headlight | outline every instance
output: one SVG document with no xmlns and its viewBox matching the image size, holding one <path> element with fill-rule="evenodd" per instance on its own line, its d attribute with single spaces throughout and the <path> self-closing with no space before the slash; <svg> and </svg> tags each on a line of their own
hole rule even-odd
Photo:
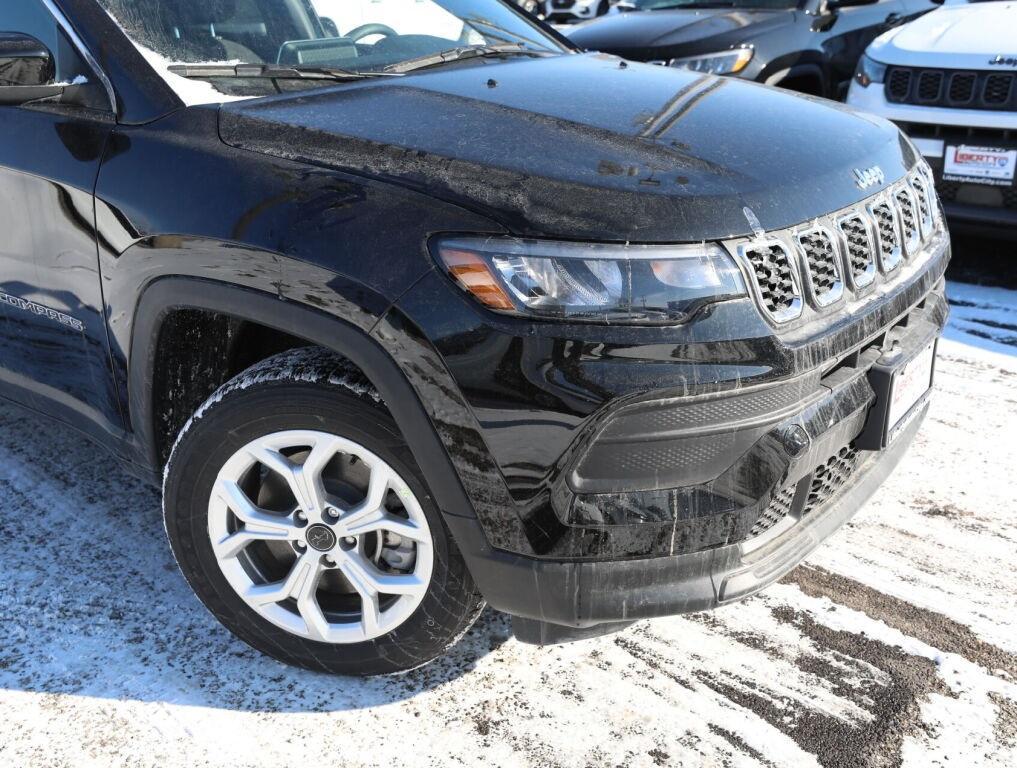
<svg viewBox="0 0 1017 768">
<path fill-rule="evenodd" d="M 868 87 L 871 83 L 883 84 L 887 66 L 863 54 L 858 63 L 854 77 L 856 82 L 863 87 Z"/>
<path fill-rule="evenodd" d="M 455 281 L 488 308 L 499 312 L 545 319 L 622 324 L 674 324 L 686 321 L 701 305 L 746 294 L 739 269 L 725 251 L 715 244 L 668 246 L 589 244 L 490 237 L 484 238 L 450 237 L 438 240 L 431 245 L 436 257 Z"/>
<path fill-rule="evenodd" d="M 754 52 L 752 48 L 741 48 L 718 53 L 689 57 L 673 59 L 668 62 L 669 66 L 689 69 L 694 71 L 721 75 L 738 73 L 744 69 L 751 60 Z"/>
</svg>

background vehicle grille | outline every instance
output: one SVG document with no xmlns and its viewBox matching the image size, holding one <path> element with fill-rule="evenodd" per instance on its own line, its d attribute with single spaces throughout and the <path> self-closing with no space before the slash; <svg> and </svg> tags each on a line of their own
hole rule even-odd
<svg viewBox="0 0 1017 768">
<path fill-rule="evenodd" d="M 796 484 L 791 484 L 775 495 L 768 505 L 760 514 L 750 532 L 751 537 L 757 536 L 770 529 L 786 517 L 790 512 L 796 489 Z"/>
<path fill-rule="evenodd" d="M 859 465 L 859 453 L 849 444 L 842 448 L 834 455 L 815 469 L 804 509 L 801 515 L 804 517 L 831 500 L 850 478 Z"/>
<path fill-rule="evenodd" d="M 973 109 L 1012 109 L 1017 107 L 1017 94 L 1014 87 L 1015 74 L 1011 73 L 982 72 L 936 69 L 924 69 L 894 66 L 889 69 L 884 89 L 887 100 L 894 103 L 902 103 Z"/>
<path fill-rule="evenodd" d="M 764 305 L 769 312 L 775 315 L 791 310 L 798 295 L 792 276 L 791 267 L 787 251 L 779 243 L 766 246 L 759 246 L 746 249 L 745 254 L 753 270 Z"/>
<path fill-rule="evenodd" d="M 818 230 L 799 236 L 799 241 L 805 254 L 813 290 L 817 298 L 821 303 L 825 303 L 836 298 L 836 293 L 840 287 L 840 271 L 837 265 L 837 256 L 832 239 L 826 232 Z"/>
</svg>

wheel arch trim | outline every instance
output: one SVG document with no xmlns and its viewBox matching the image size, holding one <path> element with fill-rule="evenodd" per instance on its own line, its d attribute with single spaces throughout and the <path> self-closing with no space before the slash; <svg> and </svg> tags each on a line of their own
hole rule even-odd
<svg viewBox="0 0 1017 768">
<path fill-rule="evenodd" d="M 163 321 L 174 310 L 192 309 L 213 311 L 260 324 L 303 339 L 343 356 L 359 367 L 377 389 L 407 442 L 441 511 L 446 514 L 469 518 L 477 517 L 444 446 L 416 392 L 394 359 L 367 332 L 339 318 L 266 292 L 201 278 L 177 276 L 156 279 L 143 292 L 136 307 L 128 369 L 128 399 L 131 425 L 146 465 L 157 472 L 159 464 L 153 415 L 153 390 L 158 338 Z"/>
</svg>

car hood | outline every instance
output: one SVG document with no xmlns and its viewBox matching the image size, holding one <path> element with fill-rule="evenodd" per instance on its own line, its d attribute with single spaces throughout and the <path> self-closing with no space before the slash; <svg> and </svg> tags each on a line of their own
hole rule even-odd
<svg viewBox="0 0 1017 768">
<path fill-rule="evenodd" d="M 794 22 L 795 12 L 786 10 L 707 9 L 669 9 L 665 10 L 629 12 L 609 15 L 573 26 L 564 32 L 573 42 L 585 49 L 610 52 L 627 58 L 646 60 L 711 52 L 750 42 L 761 34 Z"/>
<path fill-rule="evenodd" d="M 482 213 L 519 235 L 644 242 L 691 241 L 752 233 L 745 207 L 768 229 L 789 226 L 853 203 L 864 195 L 854 183 L 853 169 L 880 165 L 888 183 L 900 177 L 915 161 L 910 145 L 890 123 L 837 105 L 746 82 L 649 65 L 626 64 L 612 57 L 588 54 L 443 68 L 403 78 L 386 78 L 288 96 L 225 104 L 220 111 L 220 138 L 233 146 L 399 184 Z"/>
<path fill-rule="evenodd" d="M 1017 3 L 1003 2 L 984 2 L 974 4 L 939 8 L 906 25 L 883 34 L 868 48 L 870 56 L 885 63 L 922 67 L 945 67 L 953 69 L 997 69 L 1001 71 L 1017 71 L 1017 41 L 1014 34 L 1017 29 Z M 1009 65 L 989 64 L 998 57 L 1011 60 Z"/>
</svg>

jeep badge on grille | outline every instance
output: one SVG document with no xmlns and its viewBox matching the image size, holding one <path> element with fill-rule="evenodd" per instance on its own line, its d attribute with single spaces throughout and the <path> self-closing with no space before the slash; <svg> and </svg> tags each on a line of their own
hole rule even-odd
<svg viewBox="0 0 1017 768">
<path fill-rule="evenodd" d="M 855 178 L 856 184 L 860 189 L 865 190 L 872 186 L 883 183 L 885 179 L 885 175 L 882 169 L 878 165 L 863 169 L 854 169 L 853 174 Z"/>
</svg>

